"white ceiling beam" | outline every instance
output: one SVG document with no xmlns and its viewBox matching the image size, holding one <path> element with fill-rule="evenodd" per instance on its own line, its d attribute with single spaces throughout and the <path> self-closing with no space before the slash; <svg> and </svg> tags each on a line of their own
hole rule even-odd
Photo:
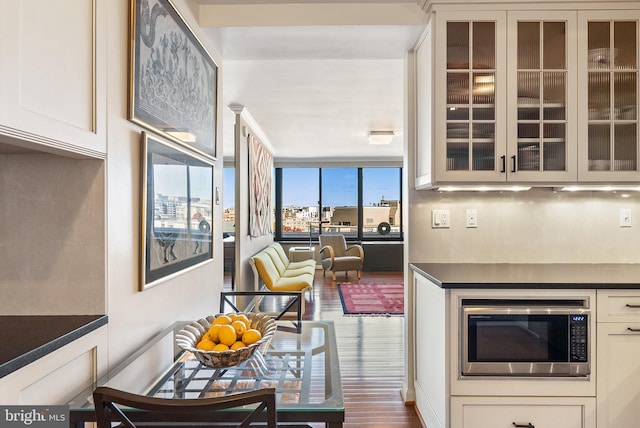
<svg viewBox="0 0 640 428">
<path fill-rule="evenodd" d="M 198 21 L 201 27 L 294 26 L 365 25 L 424 25 L 427 21 L 427 16 L 418 4 L 412 3 L 357 3 L 289 4 L 200 4 Z"/>
</svg>

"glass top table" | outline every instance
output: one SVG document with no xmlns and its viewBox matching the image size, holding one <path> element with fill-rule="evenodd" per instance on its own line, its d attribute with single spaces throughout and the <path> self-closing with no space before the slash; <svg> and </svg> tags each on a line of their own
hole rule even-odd
<svg viewBox="0 0 640 428">
<path fill-rule="evenodd" d="M 107 386 L 138 394 L 168 398 L 194 398 L 219 396 L 263 388 L 276 388 L 276 401 L 279 426 L 298 426 L 302 423 L 324 423 L 327 428 L 342 428 L 344 420 L 344 403 L 333 321 L 303 321 L 300 334 L 279 324 L 279 328 L 274 335 L 268 351 L 261 353 L 257 350 L 251 358 L 237 366 L 224 369 L 209 368 L 199 363 L 191 353 L 177 348 L 174 335 L 189 322 L 175 323 L 151 339 L 140 349 L 124 361 L 111 369 L 93 385 L 85 390 L 69 402 L 71 428 L 81 427 L 85 422 L 95 422 L 92 392 L 97 386 Z"/>
</svg>

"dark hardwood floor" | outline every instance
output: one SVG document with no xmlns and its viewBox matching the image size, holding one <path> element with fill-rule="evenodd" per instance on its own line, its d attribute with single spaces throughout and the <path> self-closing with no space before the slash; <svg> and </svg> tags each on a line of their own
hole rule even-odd
<svg viewBox="0 0 640 428">
<path fill-rule="evenodd" d="M 422 427 L 413 406 L 405 406 L 400 393 L 403 378 L 404 364 L 403 316 L 388 317 L 382 316 L 356 317 L 344 316 L 336 283 L 333 283 L 329 272 L 324 279 L 321 271 L 317 270 L 314 284 L 313 297 L 307 296 L 305 319 L 332 320 L 335 324 L 338 346 L 346 413 L 345 428 L 371 428 Z M 404 281 L 402 272 L 363 272 L 360 283 L 395 283 Z M 344 278 L 344 273 L 338 273 L 337 282 L 358 282 L 356 274 L 351 272 L 348 278 Z M 225 288 L 230 287 L 230 277 L 225 277 Z"/>
</svg>

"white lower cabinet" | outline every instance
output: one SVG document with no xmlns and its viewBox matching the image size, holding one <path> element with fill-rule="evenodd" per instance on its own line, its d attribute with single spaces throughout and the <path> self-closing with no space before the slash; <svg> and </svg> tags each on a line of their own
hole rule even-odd
<svg viewBox="0 0 640 428">
<path fill-rule="evenodd" d="M 598 323 L 597 348 L 598 356 L 597 369 L 598 373 L 597 396 L 598 428 L 622 428 L 637 427 L 640 420 L 640 323 Z"/>
<path fill-rule="evenodd" d="M 596 428 L 595 398 L 586 397 L 451 397 L 451 428 L 586 428 Z"/>
</svg>

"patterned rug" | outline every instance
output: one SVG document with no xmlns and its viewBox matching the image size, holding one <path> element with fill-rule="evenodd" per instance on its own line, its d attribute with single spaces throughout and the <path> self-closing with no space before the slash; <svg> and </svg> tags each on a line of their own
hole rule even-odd
<svg viewBox="0 0 640 428">
<path fill-rule="evenodd" d="M 404 288 L 402 283 L 398 284 L 378 284 L 338 283 L 338 289 L 343 309 L 344 315 L 404 315 Z"/>
</svg>

